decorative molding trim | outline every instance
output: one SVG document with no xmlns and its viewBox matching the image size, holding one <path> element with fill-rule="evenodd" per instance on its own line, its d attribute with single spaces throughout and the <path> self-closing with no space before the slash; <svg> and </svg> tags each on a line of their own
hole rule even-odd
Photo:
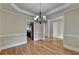
<svg viewBox="0 0 79 59">
<path fill-rule="evenodd" d="M 11 6 L 18 11 L 26 14 L 30 16 L 34 16 L 36 15 L 32 13 L 19 8 L 20 7 L 16 6 L 14 3 L 11 3 Z"/>
<path fill-rule="evenodd" d="M 0 37 L 4 37 L 15 36 L 25 36 L 27 34 L 8 34 L 6 35 L 0 35 Z"/>
<path fill-rule="evenodd" d="M 63 40 L 63 36 L 54 36 L 52 37 L 59 38 L 61 40 Z"/>
<path fill-rule="evenodd" d="M 75 9 L 79 8 L 79 4 L 72 4 L 68 10 L 64 11 L 64 13 L 71 11 Z"/>
<path fill-rule="evenodd" d="M 43 24 L 43 38 L 45 41 L 45 33 L 46 35 L 45 30 L 45 24 Z"/>
<path fill-rule="evenodd" d="M 43 32 L 35 32 L 34 35 L 34 41 L 39 41 L 37 40 L 43 39 Z M 41 37 L 41 35 L 42 35 L 42 36 Z"/>
<path fill-rule="evenodd" d="M 35 38 L 34 41 L 37 41 L 41 39 L 42 38 Z"/>
<path fill-rule="evenodd" d="M 64 16 L 62 15 L 63 16 L 55 17 L 56 18 L 52 19 L 52 22 L 56 22 L 60 20 L 64 20 Z"/>
<path fill-rule="evenodd" d="M 0 9 L 0 11 L 1 11 L 12 14 L 22 16 L 26 17 L 30 17 L 30 16 L 17 13 L 6 10 L 2 9 Z"/>
<path fill-rule="evenodd" d="M 1 51 L 2 50 L 10 48 L 22 45 L 28 43 L 26 42 L 22 42 L 18 43 L 11 45 L 1 47 Z"/>
<path fill-rule="evenodd" d="M 72 4 L 67 4 L 63 5 L 47 13 L 45 14 L 48 15 L 49 15 L 61 10 L 66 8 L 70 6 Z"/>
<path fill-rule="evenodd" d="M 79 35 L 63 35 L 65 36 L 76 37 L 78 37 L 79 39 Z"/>
<path fill-rule="evenodd" d="M 69 49 L 73 51 L 79 52 L 79 48 L 75 48 L 75 47 L 64 44 L 64 48 L 65 48 Z M 73 37 L 78 37 L 79 39 L 79 35 L 64 35 L 64 36 L 68 37 L 66 36 Z"/>
<path fill-rule="evenodd" d="M 49 36 L 50 32 L 49 34 L 50 28 L 50 20 L 48 20 L 48 37 L 51 37 Z"/>
<path fill-rule="evenodd" d="M 41 32 L 35 32 L 35 34 L 44 34 Z"/>
<path fill-rule="evenodd" d="M 63 40 L 63 36 L 57 36 L 57 38 L 62 38 Z"/>
<path fill-rule="evenodd" d="M 73 51 L 79 52 L 79 48 L 77 48 L 67 45 L 63 45 L 65 49 L 66 48 L 69 49 Z"/>
</svg>

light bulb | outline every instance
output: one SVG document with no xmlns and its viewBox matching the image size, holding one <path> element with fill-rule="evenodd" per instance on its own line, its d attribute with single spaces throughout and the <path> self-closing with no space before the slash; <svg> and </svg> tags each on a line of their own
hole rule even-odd
<svg viewBox="0 0 79 59">
<path fill-rule="evenodd" d="M 43 16 L 44 19 L 46 19 L 46 16 Z"/>
<path fill-rule="evenodd" d="M 36 18 L 39 18 L 39 16 L 36 16 Z"/>
</svg>

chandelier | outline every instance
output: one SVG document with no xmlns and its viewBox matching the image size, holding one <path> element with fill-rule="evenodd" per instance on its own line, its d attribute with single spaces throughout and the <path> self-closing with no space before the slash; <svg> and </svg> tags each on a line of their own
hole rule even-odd
<svg viewBox="0 0 79 59">
<path fill-rule="evenodd" d="M 47 22 L 46 17 L 47 16 L 42 16 L 41 9 L 41 2 L 40 4 L 40 10 L 39 15 L 34 18 L 34 20 L 36 23 L 40 23 L 41 24 L 42 23 L 46 23 Z"/>
</svg>

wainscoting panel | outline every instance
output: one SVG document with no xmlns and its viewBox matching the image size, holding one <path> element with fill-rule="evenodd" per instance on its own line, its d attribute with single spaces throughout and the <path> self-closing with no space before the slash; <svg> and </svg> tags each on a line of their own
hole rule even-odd
<svg viewBox="0 0 79 59">
<path fill-rule="evenodd" d="M 64 35 L 64 47 L 72 50 L 75 51 L 79 52 L 79 36 L 77 35 Z"/>
<path fill-rule="evenodd" d="M 34 38 L 34 42 L 35 41 L 42 39 L 43 39 L 43 33 L 39 32 L 35 32 Z"/>
<path fill-rule="evenodd" d="M 18 34 L 14 34 L 16 35 L 12 34 L 10 35 L 5 35 L 1 37 L 2 39 L 1 38 L 2 43 L 1 46 L 1 50 L 4 49 L 10 48 L 13 47 L 27 43 L 27 40 L 26 35 Z M 12 37 L 12 35 L 13 35 L 13 36 Z"/>
</svg>

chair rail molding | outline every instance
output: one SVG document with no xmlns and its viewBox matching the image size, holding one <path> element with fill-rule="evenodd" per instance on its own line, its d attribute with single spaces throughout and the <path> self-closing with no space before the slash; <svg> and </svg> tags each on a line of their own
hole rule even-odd
<svg viewBox="0 0 79 59">
<path fill-rule="evenodd" d="M 76 37 L 78 37 L 79 39 L 79 35 L 63 35 L 65 36 Z"/>
<path fill-rule="evenodd" d="M 0 35 L 0 37 L 4 37 L 15 36 L 25 36 L 27 34 L 8 34 L 6 35 Z"/>
</svg>

